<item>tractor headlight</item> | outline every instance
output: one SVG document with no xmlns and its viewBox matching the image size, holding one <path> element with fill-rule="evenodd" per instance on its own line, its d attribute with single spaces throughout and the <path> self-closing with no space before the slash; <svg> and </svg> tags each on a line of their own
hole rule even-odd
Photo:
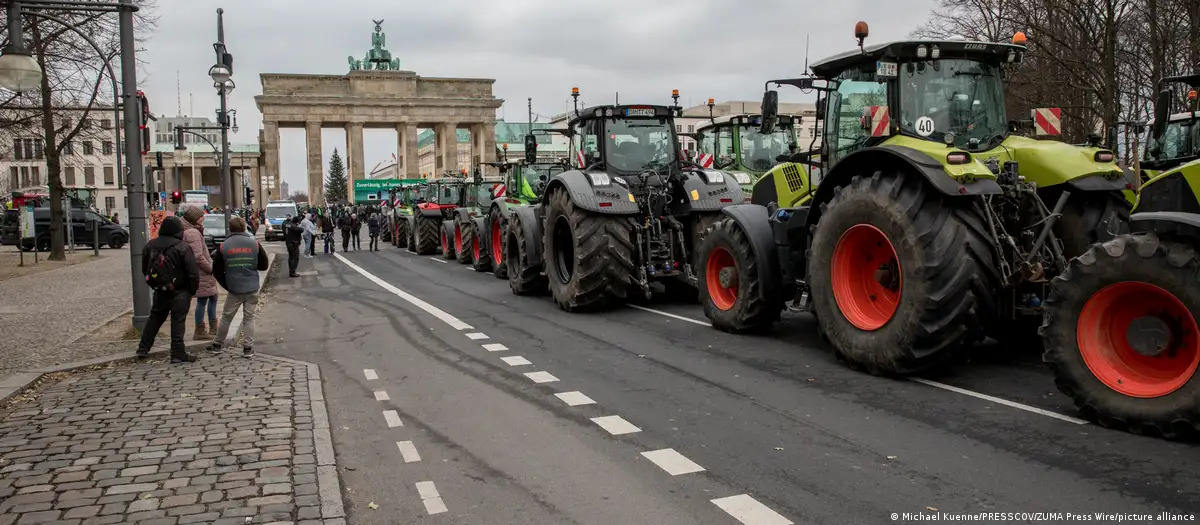
<svg viewBox="0 0 1200 525">
<path fill-rule="evenodd" d="M 706 181 L 710 184 L 724 184 L 724 178 L 723 174 L 719 171 L 711 170 L 705 170 L 704 173 Z"/>
<path fill-rule="evenodd" d="M 748 174 L 743 172 L 733 172 L 732 174 L 738 184 L 750 184 L 751 180 Z"/>
<path fill-rule="evenodd" d="M 603 186 L 611 184 L 611 180 L 607 174 L 602 172 L 600 173 L 589 173 L 587 174 L 591 181 L 594 186 Z"/>
</svg>

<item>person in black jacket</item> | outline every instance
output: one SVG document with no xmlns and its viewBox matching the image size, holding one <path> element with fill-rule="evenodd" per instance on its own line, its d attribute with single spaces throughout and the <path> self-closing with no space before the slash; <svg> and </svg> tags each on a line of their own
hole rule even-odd
<svg viewBox="0 0 1200 525">
<path fill-rule="evenodd" d="M 304 230 L 300 225 L 300 216 L 290 218 L 290 222 L 285 223 L 285 241 L 288 253 L 288 259 L 289 277 L 298 277 L 296 271 L 300 257 L 300 247 Z"/>
<path fill-rule="evenodd" d="M 349 251 L 350 245 L 351 230 L 353 221 L 349 213 L 343 211 L 337 222 L 339 228 L 341 232 L 342 243 L 344 252 Z"/>
<path fill-rule="evenodd" d="M 194 362 L 196 357 L 185 352 L 184 341 L 187 315 L 194 295 L 199 288 L 199 269 L 191 248 L 182 240 L 183 224 L 179 217 L 167 216 L 160 227 L 158 237 L 148 242 L 142 254 L 142 268 L 149 284 L 152 273 L 158 278 L 163 268 L 170 268 L 171 280 L 170 284 L 154 290 L 152 307 L 135 354 L 139 359 L 147 356 L 162 325 L 169 315 L 171 319 L 170 336 L 170 363 Z"/>
</svg>

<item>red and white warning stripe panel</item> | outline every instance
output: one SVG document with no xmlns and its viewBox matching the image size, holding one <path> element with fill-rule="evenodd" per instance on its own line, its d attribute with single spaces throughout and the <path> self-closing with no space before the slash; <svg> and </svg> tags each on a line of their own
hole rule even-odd
<svg viewBox="0 0 1200 525">
<path fill-rule="evenodd" d="M 869 106 L 863 110 L 870 117 L 871 137 L 882 137 L 890 135 L 890 118 L 889 111 L 887 106 Z"/>
<path fill-rule="evenodd" d="M 506 193 L 506 186 L 503 184 L 498 184 L 493 189 L 493 198 L 505 197 Z"/>
<path fill-rule="evenodd" d="M 1061 108 L 1036 108 L 1031 110 L 1032 116 L 1035 126 L 1035 134 L 1040 136 L 1043 135 L 1061 135 Z"/>
<path fill-rule="evenodd" d="M 583 168 L 585 167 L 584 160 L 584 155 L 582 151 L 578 151 L 576 157 L 577 157 L 578 167 L 582 169 Z"/>
<path fill-rule="evenodd" d="M 714 158 L 712 154 L 700 154 L 697 160 L 697 164 L 704 168 L 710 168 L 713 166 Z"/>
</svg>

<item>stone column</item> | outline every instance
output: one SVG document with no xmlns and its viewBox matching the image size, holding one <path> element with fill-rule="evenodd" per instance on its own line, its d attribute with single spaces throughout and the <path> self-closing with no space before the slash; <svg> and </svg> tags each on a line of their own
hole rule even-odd
<svg viewBox="0 0 1200 525">
<path fill-rule="evenodd" d="M 351 123 L 346 126 L 348 149 L 346 157 L 348 162 L 347 175 L 347 199 L 353 203 L 354 198 L 354 181 L 359 180 L 365 180 L 365 173 L 363 145 L 363 123 Z"/>
<path fill-rule="evenodd" d="M 495 126 L 494 122 L 489 122 L 481 125 L 480 140 L 481 138 L 482 156 L 483 162 L 497 162 L 495 132 Z"/>
<path fill-rule="evenodd" d="M 249 170 L 251 178 L 251 187 L 254 193 L 251 204 L 254 209 L 265 209 L 265 205 L 267 201 L 267 197 L 263 190 L 261 173 L 257 166 L 257 161 Z"/>
<path fill-rule="evenodd" d="M 437 141 L 437 145 L 438 149 L 435 153 L 437 160 L 435 171 L 439 177 L 448 172 L 458 173 L 457 165 L 458 145 L 456 132 L 457 128 L 457 123 L 453 122 L 445 122 L 439 127 Z"/>
<path fill-rule="evenodd" d="M 412 123 L 403 125 L 404 128 L 402 150 L 404 159 L 403 172 L 404 178 L 420 179 L 419 164 L 418 131 L 417 125 Z"/>
<path fill-rule="evenodd" d="M 324 206 L 323 185 L 324 179 L 322 161 L 322 151 L 321 122 L 317 121 L 306 122 L 307 181 L 307 190 L 310 202 L 315 205 Z"/>
</svg>

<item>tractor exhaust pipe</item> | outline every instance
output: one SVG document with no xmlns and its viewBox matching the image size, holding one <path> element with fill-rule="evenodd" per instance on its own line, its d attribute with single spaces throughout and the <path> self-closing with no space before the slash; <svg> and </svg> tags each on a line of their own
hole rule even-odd
<svg viewBox="0 0 1200 525">
<path fill-rule="evenodd" d="M 1061 217 L 1061 213 L 1067 202 L 1070 195 L 1069 191 L 1064 190 L 1057 201 L 1050 215 L 1047 219 L 1033 247 L 1024 262 L 1030 263 L 1035 256 L 1040 250 L 1044 244 L 1058 218 Z"/>
</svg>

